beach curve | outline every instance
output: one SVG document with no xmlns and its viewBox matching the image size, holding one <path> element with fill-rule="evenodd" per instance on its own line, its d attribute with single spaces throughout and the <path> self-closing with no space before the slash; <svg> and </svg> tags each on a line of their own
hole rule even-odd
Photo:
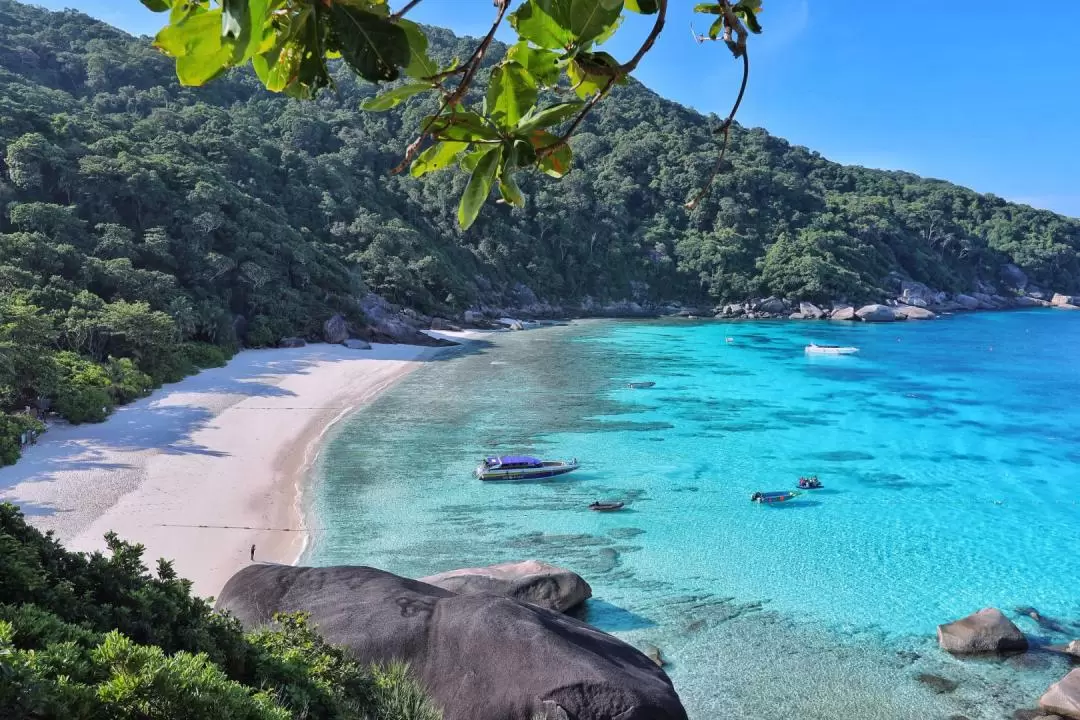
<svg viewBox="0 0 1080 720">
<path fill-rule="evenodd" d="M 178 574 L 192 581 L 195 595 L 214 597 L 230 576 L 251 561 L 251 545 L 255 545 L 254 561 L 294 564 L 304 550 L 310 533 L 303 512 L 304 481 L 330 428 L 369 402 L 444 349 L 405 345 L 375 345 L 364 351 L 317 343 L 300 348 L 242 351 L 224 367 L 211 369 L 161 388 L 148 397 L 120 408 L 102 424 L 72 426 L 58 423 L 15 465 L 0 469 L 0 500 L 18 503 L 35 526 L 53 532 L 70 550 L 105 550 L 105 534 L 112 530 L 125 540 L 145 545 L 144 562 L 152 568 L 158 558 L 171 559 Z"/>
</svg>

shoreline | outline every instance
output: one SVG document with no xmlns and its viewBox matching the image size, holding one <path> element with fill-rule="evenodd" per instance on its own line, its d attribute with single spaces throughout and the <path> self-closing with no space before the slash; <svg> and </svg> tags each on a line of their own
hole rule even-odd
<svg viewBox="0 0 1080 720">
<path fill-rule="evenodd" d="M 114 530 L 122 540 L 146 546 L 143 562 L 153 572 L 158 558 L 170 559 L 179 575 L 192 581 L 194 595 L 215 597 L 232 574 L 250 562 L 250 545 L 255 544 L 255 561 L 294 564 L 304 555 L 313 531 L 306 503 L 313 469 L 328 435 L 344 420 L 425 363 L 452 349 L 404 345 L 373 345 L 371 351 L 317 344 L 296 349 L 243 350 L 224 367 L 209 369 L 154 391 L 150 396 L 119 408 L 103 423 L 88 425 L 55 424 L 16 464 L 0 469 L 0 500 L 15 502 L 38 529 L 51 530 L 68 549 L 82 551 L 106 550 L 105 533 Z M 467 344 L 480 333 L 435 333 Z"/>
</svg>

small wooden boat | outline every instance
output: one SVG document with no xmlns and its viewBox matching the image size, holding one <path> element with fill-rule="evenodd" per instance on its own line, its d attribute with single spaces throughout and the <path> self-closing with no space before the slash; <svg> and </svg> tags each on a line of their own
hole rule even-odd
<svg viewBox="0 0 1080 720">
<path fill-rule="evenodd" d="M 654 387 L 656 383 L 652 381 L 642 381 L 640 382 L 631 382 L 626 385 L 627 388 L 632 389 L 644 389 Z"/>
<path fill-rule="evenodd" d="M 819 345 L 812 343 L 805 347 L 805 354 L 833 355 L 844 355 L 857 353 L 860 350 L 856 347 L 850 346 L 824 345 Z"/>
<path fill-rule="evenodd" d="M 821 489 L 823 486 L 816 476 L 800 477 L 798 481 L 798 487 L 801 489 Z"/>
<path fill-rule="evenodd" d="M 485 458 L 476 469 L 474 473 L 477 478 L 486 481 L 523 481 L 549 478 L 568 473 L 578 469 L 579 465 L 576 459 L 568 461 L 556 460 L 543 460 L 529 456 L 499 456 Z"/>
<path fill-rule="evenodd" d="M 788 501 L 796 497 L 800 494 L 798 491 L 783 491 L 779 492 L 756 492 L 751 495 L 751 501 L 761 504 L 773 504 Z"/>
<path fill-rule="evenodd" d="M 598 501 L 590 504 L 589 509 L 594 511 L 603 512 L 607 512 L 621 510 L 625 505 L 625 503 L 620 501 L 610 501 L 608 502 Z"/>
</svg>

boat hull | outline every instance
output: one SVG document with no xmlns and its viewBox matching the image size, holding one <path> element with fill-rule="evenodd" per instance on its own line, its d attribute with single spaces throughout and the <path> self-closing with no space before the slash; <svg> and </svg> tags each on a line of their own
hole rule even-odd
<svg viewBox="0 0 1080 720">
<path fill-rule="evenodd" d="M 827 347 L 810 345 L 805 348 L 805 353 L 813 355 L 846 355 L 858 353 L 858 348 L 852 347 Z"/>
<path fill-rule="evenodd" d="M 477 469 L 476 476 L 481 480 L 487 482 L 521 482 L 533 480 L 548 479 L 569 473 L 577 469 L 578 465 L 562 465 L 558 466 L 531 468 L 497 469 Z"/>
</svg>

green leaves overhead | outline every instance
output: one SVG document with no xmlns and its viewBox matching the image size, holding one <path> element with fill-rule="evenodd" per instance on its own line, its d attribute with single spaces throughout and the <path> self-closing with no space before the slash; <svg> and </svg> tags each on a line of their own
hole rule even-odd
<svg viewBox="0 0 1080 720">
<path fill-rule="evenodd" d="M 534 106 L 538 95 L 535 81 L 521 64 L 511 61 L 502 63 L 493 70 L 487 92 L 487 110 L 496 124 L 505 129 L 509 129 L 517 126 L 522 116 Z"/>
<path fill-rule="evenodd" d="M 490 194 L 502 154 L 502 148 L 499 144 L 483 151 L 477 156 L 468 185 L 462 197 L 458 212 L 459 223 L 464 230 L 472 225 Z"/>
<path fill-rule="evenodd" d="M 398 105 L 406 99 L 412 96 L 432 89 L 431 85 L 422 83 L 413 83 L 392 89 L 363 102 L 361 106 L 364 110 L 379 112 L 389 110 Z"/>
<path fill-rule="evenodd" d="M 436 116 L 425 117 L 399 168 L 409 165 L 417 177 L 458 162 L 470 174 L 471 201 L 464 203 L 461 218 L 471 223 L 478 211 L 471 204 L 481 193 L 493 147 L 501 147 L 495 173 L 504 201 L 519 207 L 525 202 L 513 178 L 514 171 L 529 166 L 559 178 L 568 171 L 571 155 L 568 145 L 547 131 L 580 115 L 571 127 L 576 130 L 584 116 L 615 84 L 623 84 L 663 27 L 668 0 L 513 0 L 518 8 L 506 17 L 519 38 L 487 73 L 492 40 L 507 8 L 499 2 L 495 24 L 464 62 L 441 67 L 428 54 L 428 39 L 420 26 L 403 17 L 416 4 L 401 0 L 140 0 L 150 10 L 169 13 L 168 25 L 157 36 L 156 45 L 176 60 L 177 75 L 184 85 L 201 85 L 229 68 L 251 62 L 260 80 L 270 90 L 307 100 L 333 84 L 330 61 L 339 60 L 359 77 L 378 84 L 407 76 L 413 81 L 365 99 L 361 108 L 377 112 L 392 110 L 419 93 L 434 92 L 440 101 Z M 641 48 L 624 64 L 610 54 L 595 50 L 619 32 L 625 11 L 657 17 Z M 697 5 L 694 11 L 717 16 L 708 36 L 717 39 L 734 13 L 753 32 L 761 31 L 756 19 L 762 0 L 714 0 Z M 570 89 L 582 102 L 562 102 L 539 109 L 540 90 L 560 93 Z M 745 49 L 745 32 L 736 41 L 726 37 L 730 46 Z M 419 157 L 418 149 L 433 142 Z"/>
<path fill-rule="evenodd" d="M 411 55 L 408 36 L 402 27 L 386 18 L 339 1 L 330 4 L 330 41 L 332 48 L 340 52 L 343 58 L 358 75 L 372 82 L 390 81 L 399 77 L 399 67 L 410 65 Z"/>
<path fill-rule="evenodd" d="M 659 4 L 658 0 L 625 0 L 625 8 L 631 11 L 647 15 L 656 13 L 659 8 Z"/>
</svg>

